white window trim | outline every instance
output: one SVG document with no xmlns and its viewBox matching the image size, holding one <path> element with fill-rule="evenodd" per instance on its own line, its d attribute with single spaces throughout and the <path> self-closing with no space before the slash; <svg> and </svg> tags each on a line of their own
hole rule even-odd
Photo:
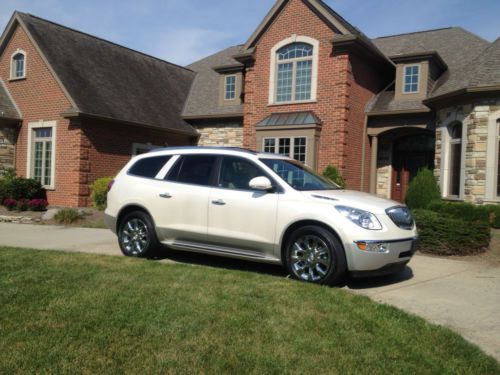
<svg viewBox="0 0 500 375">
<path fill-rule="evenodd" d="M 41 185 L 46 189 L 51 190 L 55 190 L 55 177 L 56 155 L 57 126 L 57 121 L 49 121 L 39 120 L 41 121 L 28 123 L 28 136 L 27 159 L 27 177 L 31 179 L 33 175 L 32 170 L 32 150 L 33 146 L 32 142 L 34 129 L 41 128 L 52 128 L 52 145 L 51 176 L 51 185 Z"/>
<path fill-rule="evenodd" d="M 403 69 L 402 88 L 402 93 L 406 95 L 417 94 L 421 93 L 420 92 L 421 70 L 422 72 L 421 64 L 406 64 L 408 65 L 403 65 Z M 406 75 L 406 68 L 409 67 L 418 67 L 418 71 L 417 90 L 415 91 L 406 91 L 405 87 L 406 87 L 405 81 Z"/>
<path fill-rule="evenodd" d="M 147 143 L 132 143 L 132 151 L 131 149 L 132 156 L 136 156 L 137 154 L 137 150 L 139 149 L 154 150 L 152 149 L 162 148 L 162 147 L 162 146 L 153 145 L 153 144 L 149 142 Z M 163 147 L 166 147 L 167 146 L 166 143 Z"/>
<path fill-rule="evenodd" d="M 283 155 L 279 153 L 279 140 L 282 139 L 290 139 L 290 151 L 288 155 L 284 155 L 296 160 L 294 158 L 295 140 L 299 138 L 304 138 L 306 139 L 305 150 L 305 159 L 304 164 L 308 166 L 309 166 L 308 159 L 308 157 L 309 137 L 305 136 L 292 136 L 294 137 L 286 136 L 281 136 L 279 137 L 264 137 L 262 141 L 262 151 L 265 152 L 265 144 L 266 140 L 273 139 L 274 139 L 275 143 L 274 148 L 274 154 L 281 155 Z"/>
<path fill-rule="evenodd" d="M 306 36 L 299 36 L 294 34 L 278 43 L 271 49 L 270 62 L 269 91 L 269 105 L 282 105 L 294 103 L 304 103 L 316 101 L 317 93 L 318 70 L 319 48 L 319 41 L 313 38 Z M 311 98 L 307 100 L 301 100 L 299 101 L 293 100 L 289 102 L 276 102 L 276 96 L 277 74 L 276 70 L 277 64 L 277 51 L 281 48 L 289 44 L 296 43 L 300 43 L 300 42 L 309 44 L 313 46 L 312 65 L 311 90 Z"/>
<path fill-rule="evenodd" d="M 237 82 L 237 75 L 235 74 L 224 75 L 224 90 L 223 97 L 224 101 L 234 101 L 236 100 Z M 230 77 L 234 77 L 234 97 L 229 99 L 227 97 L 226 99 L 227 89 L 227 79 Z"/>
<path fill-rule="evenodd" d="M 24 79 L 26 78 L 27 66 L 27 54 L 24 50 L 18 49 L 11 55 L 10 62 L 10 79 L 11 81 Z M 22 54 L 24 57 L 24 67 L 23 76 L 17 77 L 14 74 L 14 61 L 13 59 L 16 54 Z"/>
<path fill-rule="evenodd" d="M 496 188 L 497 182 L 497 173 L 500 173 L 497 169 L 499 153 L 498 146 L 498 136 L 497 122 L 500 118 L 500 110 L 490 113 L 488 120 L 487 150 L 486 157 L 486 177 L 485 196 L 485 200 L 491 201 L 500 202 L 500 196 L 497 196 Z"/>
<path fill-rule="evenodd" d="M 457 114 L 448 120 L 441 127 L 442 141 L 441 139 L 442 145 L 441 176 L 441 194 L 444 199 L 455 199 L 460 200 L 464 198 L 465 188 L 465 177 L 466 155 L 467 139 L 468 119 L 462 114 Z M 460 189 L 459 196 L 452 196 L 449 194 L 450 180 L 450 166 L 451 162 L 450 153 L 450 144 L 451 138 L 449 130 L 450 130 L 449 126 L 455 122 L 462 122 L 462 143 L 461 152 L 460 185 Z"/>
</svg>

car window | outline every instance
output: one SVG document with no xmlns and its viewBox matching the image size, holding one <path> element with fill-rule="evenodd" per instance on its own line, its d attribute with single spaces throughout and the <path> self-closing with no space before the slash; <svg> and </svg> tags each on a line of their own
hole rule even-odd
<svg viewBox="0 0 500 375">
<path fill-rule="evenodd" d="M 142 177 L 151 178 L 155 178 L 158 173 L 171 157 L 171 155 L 165 155 L 161 156 L 149 157 L 138 160 L 129 170 L 128 173 L 131 175 Z"/>
<path fill-rule="evenodd" d="M 218 186 L 224 188 L 242 190 L 253 190 L 249 187 L 249 183 L 253 178 L 267 175 L 252 162 L 242 158 L 226 156 L 222 161 Z"/>
<path fill-rule="evenodd" d="M 167 176 L 166 179 L 170 181 L 207 186 L 211 185 L 210 180 L 216 163 L 217 157 L 216 155 L 183 155 L 178 161 Z"/>
</svg>

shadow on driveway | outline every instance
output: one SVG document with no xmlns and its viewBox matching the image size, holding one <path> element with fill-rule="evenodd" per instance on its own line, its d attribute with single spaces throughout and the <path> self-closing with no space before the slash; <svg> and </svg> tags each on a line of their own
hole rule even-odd
<svg viewBox="0 0 500 375">
<path fill-rule="evenodd" d="M 163 248 L 158 256 L 151 260 L 168 260 L 179 263 L 190 264 L 233 270 L 265 274 L 282 277 L 287 277 L 288 273 L 284 267 L 277 265 L 247 261 L 238 259 L 221 257 L 217 256 L 200 253 L 180 251 Z M 395 274 L 384 276 L 378 276 L 363 278 L 355 278 L 347 277 L 339 287 L 347 286 L 350 289 L 367 289 L 396 284 L 413 278 L 413 272 L 411 268 L 407 266 L 402 272 Z"/>
</svg>

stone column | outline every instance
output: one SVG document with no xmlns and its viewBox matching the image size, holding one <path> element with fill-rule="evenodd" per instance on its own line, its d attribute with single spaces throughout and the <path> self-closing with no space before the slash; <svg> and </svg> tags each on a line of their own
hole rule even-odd
<svg viewBox="0 0 500 375">
<path fill-rule="evenodd" d="M 377 169 L 378 147 L 378 137 L 377 135 L 373 135 L 372 137 L 371 135 L 371 152 L 370 175 L 370 190 L 369 190 L 371 194 L 376 194 L 377 178 Z"/>
</svg>

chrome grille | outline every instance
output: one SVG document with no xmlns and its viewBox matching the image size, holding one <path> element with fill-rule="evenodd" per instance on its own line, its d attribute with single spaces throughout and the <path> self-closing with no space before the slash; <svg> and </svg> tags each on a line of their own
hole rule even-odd
<svg viewBox="0 0 500 375">
<path fill-rule="evenodd" d="M 414 224 L 414 221 L 410 211 L 407 207 L 401 206 L 395 206 L 397 207 L 392 207 L 386 210 L 386 213 L 397 226 L 403 229 L 409 230 L 413 228 Z"/>
</svg>

